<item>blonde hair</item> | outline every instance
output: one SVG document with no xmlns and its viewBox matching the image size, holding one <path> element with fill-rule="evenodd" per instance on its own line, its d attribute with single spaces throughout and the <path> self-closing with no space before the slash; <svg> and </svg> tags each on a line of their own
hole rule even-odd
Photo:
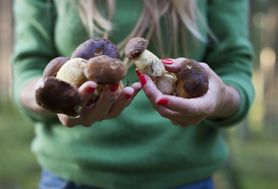
<svg viewBox="0 0 278 189">
<path fill-rule="evenodd" d="M 144 37 L 148 39 L 152 39 L 158 48 L 162 55 L 170 54 L 177 55 L 178 49 L 179 49 L 178 42 L 182 37 L 182 41 L 186 40 L 186 33 L 185 28 L 198 39 L 205 42 L 206 37 L 201 34 L 196 21 L 198 16 L 200 16 L 196 4 L 194 0 L 144 0 L 144 7 L 140 16 L 136 24 L 130 33 L 123 41 L 118 44 L 118 48 L 122 49 L 128 40 L 133 37 L 138 36 Z M 106 15 L 100 13 L 97 6 L 99 0 L 79 0 L 78 6 L 81 19 L 91 36 L 97 35 L 105 38 L 109 38 L 109 33 L 113 28 L 113 24 L 111 21 L 115 12 L 115 6 L 116 0 L 106 0 L 107 8 Z M 170 39 L 167 39 L 167 45 L 164 45 L 162 38 L 162 31 L 166 32 Z M 162 30 L 161 25 L 162 21 L 166 27 Z M 205 21 L 201 19 L 201 20 L 207 29 Z"/>
</svg>

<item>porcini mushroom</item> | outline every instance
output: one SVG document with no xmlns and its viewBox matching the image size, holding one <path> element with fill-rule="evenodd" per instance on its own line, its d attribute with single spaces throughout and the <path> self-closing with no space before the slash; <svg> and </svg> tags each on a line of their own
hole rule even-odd
<svg viewBox="0 0 278 189">
<path fill-rule="evenodd" d="M 57 75 L 56 77 L 59 79 L 69 83 L 77 87 L 78 87 L 87 80 L 86 75 L 85 77 L 84 71 L 86 64 L 86 60 L 81 58 L 72 58 L 62 65 L 60 69 L 58 70 Z"/>
<path fill-rule="evenodd" d="M 157 87 L 163 94 L 167 94 L 179 96 L 187 98 L 191 98 L 201 96 L 207 92 L 208 88 L 208 77 L 206 72 L 204 68 L 197 62 L 193 60 L 189 60 L 185 59 L 181 64 L 182 66 L 181 70 L 177 73 L 171 73 L 165 70 L 164 65 L 159 58 L 148 50 L 147 51 L 148 41 L 145 39 L 140 37 L 136 37 L 129 40 L 125 48 L 125 53 L 126 57 L 134 63 L 136 68 L 142 73 L 149 75 L 154 81 Z"/>
<path fill-rule="evenodd" d="M 82 100 L 81 96 L 78 91 L 75 87 L 68 83 L 58 79 L 52 76 L 45 78 L 40 86 L 36 89 L 36 95 L 35 93 L 36 100 L 38 105 L 50 111 L 57 113 L 61 113 L 74 117 L 78 116 L 80 112 L 82 105 Z"/>
<path fill-rule="evenodd" d="M 125 66 L 119 59 L 110 57 L 105 55 L 101 55 L 101 56 L 94 57 L 88 60 L 84 71 L 86 76 L 88 80 L 91 80 L 97 82 L 97 83 L 102 85 L 111 84 L 118 82 L 123 79 L 126 74 L 126 68 Z"/>
<path fill-rule="evenodd" d="M 48 63 L 44 69 L 43 76 L 43 78 L 46 78 L 52 76 L 56 77 L 57 73 L 59 70 L 64 64 L 66 62 L 70 59 L 66 57 L 57 57 L 53 59 Z"/>
<path fill-rule="evenodd" d="M 42 107 L 52 112 L 66 114 L 70 116 L 75 117 L 79 115 L 82 105 L 82 98 L 77 89 L 77 86 L 65 80 L 60 79 L 56 77 L 63 66 L 65 66 L 70 59 L 63 57 L 57 57 L 50 61 L 44 69 L 43 78 L 41 85 L 37 86 L 35 95 L 37 104 Z"/>
<path fill-rule="evenodd" d="M 115 45 L 111 42 L 105 39 L 90 39 L 79 45 L 73 53 L 71 59 L 62 57 L 58 57 L 49 62 L 49 63 L 44 70 L 42 85 L 38 86 L 36 93 L 36 100 L 39 105 L 48 110 L 57 113 L 62 113 L 74 117 L 79 116 L 82 105 L 82 98 L 78 91 L 78 87 L 88 80 L 92 80 L 99 84 L 97 89 L 89 103 L 95 102 L 103 89 L 102 85 L 118 83 L 126 75 L 126 68 L 123 63 L 119 59 L 119 54 Z"/>
<path fill-rule="evenodd" d="M 106 55 L 112 58 L 118 58 L 120 57 L 119 52 L 116 46 L 110 41 L 106 39 L 102 39 L 101 38 L 97 39 L 90 39 L 84 42 L 78 46 L 72 54 L 72 58 L 82 58 L 87 60 L 93 57 L 99 56 L 102 55 Z"/>
</svg>

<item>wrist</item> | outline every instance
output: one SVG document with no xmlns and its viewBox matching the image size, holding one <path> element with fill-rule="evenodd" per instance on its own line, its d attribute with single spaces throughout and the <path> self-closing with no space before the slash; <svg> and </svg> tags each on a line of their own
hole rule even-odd
<svg viewBox="0 0 278 189">
<path fill-rule="evenodd" d="M 217 119 L 222 119 L 230 117 L 236 113 L 240 108 L 240 95 L 238 91 L 233 87 L 231 86 L 225 85 L 225 87 L 222 94 L 222 99 L 221 97 L 220 103 L 217 107 L 215 111 L 210 118 Z"/>
</svg>

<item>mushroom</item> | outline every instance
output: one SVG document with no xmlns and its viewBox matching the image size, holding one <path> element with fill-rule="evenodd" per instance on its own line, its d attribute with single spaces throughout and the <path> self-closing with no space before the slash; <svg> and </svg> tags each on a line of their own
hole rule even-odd
<svg viewBox="0 0 278 189">
<path fill-rule="evenodd" d="M 111 41 L 104 39 L 89 39 L 78 46 L 72 54 L 72 58 L 78 58 L 76 57 L 82 58 L 87 60 L 93 57 L 99 56 L 102 55 L 106 55 L 112 58 L 118 58 L 120 57 L 119 52 L 117 48 Z"/>
<path fill-rule="evenodd" d="M 76 87 L 78 87 L 87 80 L 86 75 L 85 77 L 84 71 L 86 64 L 86 60 L 81 58 L 73 58 L 69 60 L 64 64 L 63 64 L 57 73 L 57 78 L 66 82 L 70 83 Z"/>
<path fill-rule="evenodd" d="M 120 55 L 118 50 L 116 46 L 110 41 L 106 39 L 89 39 L 83 43 L 78 46 L 72 54 L 72 58 L 80 57 L 87 60 L 86 66 L 84 72 L 87 78 L 96 82 L 99 84 L 90 101 L 90 103 L 95 102 L 98 98 L 102 92 L 105 84 L 113 84 L 119 81 L 124 78 L 127 69 L 125 65 L 120 60 Z M 100 56 L 101 58 L 94 59 L 94 57 L 98 57 Z M 122 87 L 122 83 L 120 81 L 120 87 Z"/>
<path fill-rule="evenodd" d="M 149 75 L 154 81 L 158 89 L 164 94 L 174 95 L 186 98 L 191 98 L 201 96 L 207 92 L 208 88 L 208 76 L 204 68 L 197 62 L 193 60 L 189 60 L 185 59 L 181 64 L 182 66 L 181 70 L 177 73 L 171 73 L 165 70 L 164 64 L 162 63 L 160 59 L 147 49 L 148 43 L 146 39 L 140 37 L 136 37 L 129 40 L 125 48 L 125 54 L 128 59 L 132 60 L 138 70 L 142 73 Z"/>
<path fill-rule="evenodd" d="M 44 69 L 43 76 L 43 78 L 46 78 L 52 76 L 56 77 L 57 73 L 59 70 L 63 65 L 63 64 L 69 60 L 69 58 L 63 57 L 59 57 L 52 59 L 47 65 Z"/>
<path fill-rule="evenodd" d="M 156 56 L 151 52 L 146 49 L 149 43 L 146 39 L 138 37 L 135 37 L 130 40 L 127 44 L 125 48 L 125 54 L 127 58 L 133 61 L 135 65 L 139 70 L 141 72 L 153 77 L 161 77 L 165 72 L 165 68 L 163 64 L 157 56 Z"/>
<path fill-rule="evenodd" d="M 36 100 L 38 105 L 52 112 L 65 114 L 74 117 L 79 116 L 82 106 L 82 98 L 78 91 L 78 87 L 88 80 L 92 80 L 99 84 L 96 93 L 93 94 L 90 103 L 94 103 L 96 101 L 103 89 L 103 85 L 116 83 L 123 79 L 126 73 L 126 67 L 119 59 L 119 54 L 115 45 L 110 41 L 103 39 L 89 39 L 77 47 L 73 53 L 71 59 L 62 57 L 58 57 L 50 61 L 44 70 L 43 79 L 42 84 L 36 88 Z"/>
<path fill-rule="evenodd" d="M 182 67 L 180 71 L 176 74 L 178 79 L 177 82 L 176 88 L 176 92 L 177 96 L 180 96 L 186 98 L 192 98 L 201 96 L 207 93 L 209 85 L 208 76 L 208 75 L 204 67 L 194 60 L 187 59 L 181 62 Z"/>
<path fill-rule="evenodd" d="M 61 113 L 74 117 L 78 116 L 82 106 L 82 98 L 77 89 L 78 85 L 71 83 L 62 77 L 60 70 L 65 70 L 65 68 L 69 67 L 67 64 L 74 61 L 74 59 L 70 59 L 63 57 L 57 57 L 50 61 L 44 69 L 43 78 L 42 82 L 37 87 L 35 95 L 37 104 L 42 107 L 52 112 Z M 58 78 L 58 74 L 59 76 L 61 78 Z"/>
<path fill-rule="evenodd" d="M 61 113 L 74 117 L 78 116 L 82 107 L 82 100 L 81 96 L 76 88 L 69 83 L 66 82 L 58 79 L 52 76 L 45 78 L 42 83 L 42 85 L 38 86 L 35 96 L 38 105 L 50 111 L 57 113 Z"/>
<path fill-rule="evenodd" d="M 126 68 L 124 64 L 119 59 L 110 57 L 105 55 L 101 55 L 101 56 L 94 57 L 88 60 L 85 69 L 85 74 L 87 78 L 87 79 L 92 80 L 102 85 L 111 84 L 118 82 L 123 79 L 126 74 Z"/>
</svg>

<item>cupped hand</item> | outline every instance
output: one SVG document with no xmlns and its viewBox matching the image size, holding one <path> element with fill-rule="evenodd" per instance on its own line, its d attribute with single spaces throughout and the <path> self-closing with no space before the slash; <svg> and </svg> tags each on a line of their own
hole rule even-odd
<svg viewBox="0 0 278 189">
<path fill-rule="evenodd" d="M 92 81 L 87 81 L 79 87 L 79 91 L 83 99 L 83 105 L 80 116 L 76 118 L 73 118 L 63 114 L 58 114 L 58 118 L 63 125 L 67 127 L 73 127 L 77 125 L 81 125 L 87 127 L 91 126 L 96 122 L 116 117 L 121 114 L 122 111 L 129 105 L 132 100 L 136 95 L 141 88 L 141 85 L 138 81 L 130 86 L 123 88 L 119 87 L 119 83 L 113 84 L 115 85 L 105 86 L 103 91 L 98 100 L 93 104 L 88 105 L 89 100 L 97 87 L 96 83 Z"/>
<path fill-rule="evenodd" d="M 207 118 L 225 118 L 230 116 L 236 112 L 239 109 L 240 99 L 239 93 L 233 87 L 226 85 L 223 81 L 208 65 L 204 63 L 199 63 L 204 67 L 207 72 L 209 79 L 209 88 L 206 94 L 200 97 L 193 98 L 187 99 L 180 97 L 169 95 L 163 95 L 157 88 L 151 78 L 144 74 L 137 72 L 139 79 L 148 98 L 160 115 L 168 119 L 176 125 L 184 127 L 194 124 L 196 124 Z M 178 58 L 176 59 L 169 59 L 161 60 L 164 64 L 167 71 L 175 73 L 181 69 L 181 64 L 184 60 L 188 60 L 184 58 Z"/>
</svg>

